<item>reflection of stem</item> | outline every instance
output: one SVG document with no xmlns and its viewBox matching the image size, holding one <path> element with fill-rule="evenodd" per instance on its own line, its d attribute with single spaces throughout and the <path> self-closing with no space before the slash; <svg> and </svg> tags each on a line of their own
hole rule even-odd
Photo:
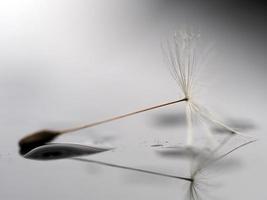
<svg viewBox="0 0 267 200">
<path fill-rule="evenodd" d="M 215 162 L 222 159 L 230 154 L 235 151 L 238 150 L 238 149 L 243 147 L 249 144 L 253 143 L 257 141 L 256 139 L 249 141 L 236 147 L 224 154 L 213 160 L 215 161 L 212 162 Z"/>
<path fill-rule="evenodd" d="M 111 118 L 96 122 L 88 124 L 73 128 L 71 128 L 63 130 L 60 131 L 61 134 L 72 132 L 80 130 L 91 127 L 95 126 L 109 122 L 124 118 L 137 114 L 151 110 L 166 106 L 178 103 L 183 101 L 187 101 L 188 100 L 187 98 L 183 98 L 183 99 L 178 100 L 162 104 L 157 105 L 152 107 L 147 108 L 136 111 L 121 115 L 117 116 Z"/>
<path fill-rule="evenodd" d="M 240 145 L 219 156 L 215 158 L 212 158 L 213 155 L 218 152 L 223 145 L 231 138 L 229 137 L 230 138 L 226 138 L 219 147 L 217 147 L 212 153 L 211 151 L 210 157 L 212 157 L 205 160 L 204 161 L 203 163 L 202 161 L 202 165 L 197 171 L 196 169 L 195 174 L 209 166 L 210 166 L 218 161 L 223 159 L 235 151 L 236 151 L 241 148 L 246 146 L 257 141 L 255 138 L 255 140 L 251 140 Z M 193 175 L 192 177 L 194 177 Z"/>
<path fill-rule="evenodd" d="M 72 158 L 70 159 L 84 162 L 92 163 L 96 164 L 103 165 L 111 167 L 119 168 L 123 169 L 130 170 L 143 173 L 151 174 L 165 177 L 179 179 L 186 181 L 193 182 L 193 179 L 191 178 L 176 176 L 162 173 L 158 172 L 151 171 L 135 168 L 124 166 L 108 163 L 100 161 L 91 160 L 80 158 Z"/>
</svg>

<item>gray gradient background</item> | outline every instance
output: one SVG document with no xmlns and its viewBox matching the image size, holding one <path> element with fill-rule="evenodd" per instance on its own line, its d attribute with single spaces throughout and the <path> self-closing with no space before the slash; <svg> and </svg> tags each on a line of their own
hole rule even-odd
<svg viewBox="0 0 267 200">
<path fill-rule="evenodd" d="M 242 1 L 118 1 L 56 0 L 52 1 L 30 0 L 9 0 L 0 2 L 0 125 L 1 129 L 0 148 L 0 199 L 6 200 L 29 199 L 157 199 L 183 199 L 187 185 L 180 181 L 129 172 L 67 160 L 45 162 L 26 160 L 19 156 L 17 141 L 27 133 L 44 128 L 63 128 L 108 117 L 163 102 L 176 99 L 179 95 L 177 87 L 170 74 L 163 58 L 160 46 L 161 40 L 173 30 L 186 24 L 200 28 L 204 43 L 211 45 L 213 50 L 207 59 L 206 65 L 200 76 L 201 100 L 226 120 L 236 119 L 254 126 L 248 133 L 261 140 L 233 154 L 230 158 L 235 161 L 231 169 L 221 169 L 219 173 L 212 174 L 208 182 L 215 185 L 205 189 L 214 197 L 204 199 L 238 200 L 267 199 L 266 180 L 267 159 L 266 124 L 266 25 L 265 6 L 259 4 Z M 180 175 L 188 174 L 183 161 L 158 157 L 147 146 L 168 140 L 183 143 L 182 133 L 185 127 L 172 121 L 175 115 L 183 112 L 183 106 L 176 105 L 81 132 L 75 136 L 70 135 L 62 137 L 57 141 L 87 144 L 94 142 L 102 143 L 102 138 L 106 138 L 105 143 L 118 147 L 117 151 L 91 156 L 95 159 Z"/>
</svg>

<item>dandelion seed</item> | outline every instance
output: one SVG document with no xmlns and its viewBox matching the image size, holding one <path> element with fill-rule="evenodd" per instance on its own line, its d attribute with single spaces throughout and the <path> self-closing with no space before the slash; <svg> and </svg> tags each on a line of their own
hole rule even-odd
<svg viewBox="0 0 267 200">
<path fill-rule="evenodd" d="M 60 135 L 77 131 L 117 120 L 141 113 L 145 112 L 170 105 L 182 102 L 186 102 L 187 135 L 187 144 L 189 147 L 193 145 L 193 117 L 198 116 L 203 122 L 207 121 L 226 130 L 231 133 L 246 136 L 227 126 L 223 123 L 215 118 L 211 113 L 207 111 L 204 107 L 197 104 L 193 98 L 193 91 L 195 87 L 195 79 L 196 73 L 198 69 L 198 63 L 196 51 L 196 43 L 199 38 L 199 33 L 196 34 L 192 32 L 181 31 L 174 34 L 172 42 L 167 42 L 166 55 L 169 61 L 170 65 L 170 70 L 173 77 L 176 81 L 179 87 L 180 91 L 182 97 L 180 99 L 162 104 L 150 107 L 114 117 L 96 122 L 83 125 L 77 127 L 60 130 L 44 130 L 36 132 L 27 136 L 23 138 L 19 141 L 20 151 L 24 153 L 34 148 L 47 143 L 51 141 Z M 213 135 L 209 132 L 207 132 L 207 136 L 210 141 L 214 141 Z"/>
</svg>

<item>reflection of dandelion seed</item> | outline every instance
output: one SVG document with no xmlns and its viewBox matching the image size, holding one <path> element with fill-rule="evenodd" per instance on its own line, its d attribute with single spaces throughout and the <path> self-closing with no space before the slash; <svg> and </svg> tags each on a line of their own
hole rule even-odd
<svg viewBox="0 0 267 200">
<path fill-rule="evenodd" d="M 210 185 L 211 184 L 207 183 L 207 179 L 205 173 L 212 165 L 228 156 L 235 151 L 252 143 L 256 141 L 254 139 L 253 141 L 249 141 L 242 144 L 234 148 L 219 156 L 215 156 L 216 152 L 218 151 L 213 151 L 209 153 L 209 156 L 205 155 L 205 156 L 201 155 L 201 153 L 192 161 L 196 163 L 195 164 L 191 169 L 191 173 L 190 177 L 178 176 L 166 174 L 158 172 L 152 171 L 136 168 L 125 166 L 99 161 L 82 158 L 71 158 L 74 160 L 80 161 L 88 163 L 100 165 L 117 168 L 136 172 L 159 176 L 167 178 L 178 179 L 185 182 L 189 183 L 188 195 L 189 199 L 190 200 L 200 200 L 204 198 L 202 198 L 205 187 Z"/>
<path fill-rule="evenodd" d="M 188 196 L 190 200 L 200 200 L 203 194 L 203 188 L 207 185 L 207 180 L 205 176 L 204 172 L 215 163 L 220 160 L 221 160 L 235 151 L 255 141 L 249 141 L 238 146 L 225 153 L 220 156 L 215 156 L 219 148 L 216 150 L 211 151 L 206 155 L 199 153 L 193 160 L 193 164 L 195 164 L 191 169 L 190 177 L 182 176 L 178 176 L 164 173 L 137 168 L 115 164 L 101 161 L 94 160 L 78 157 L 72 157 L 86 154 L 93 154 L 101 152 L 108 151 L 109 149 L 98 148 L 94 147 L 88 147 L 80 145 L 66 144 L 54 144 L 46 145 L 42 147 L 38 147 L 31 151 L 30 153 L 26 154 L 26 158 L 30 159 L 45 160 L 51 160 L 58 159 L 67 158 L 78 161 L 110 167 L 142 173 L 163 177 L 167 178 L 176 179 L 189 183 Z M 66 152 L 70 150 L 72 152 Z"/>
<path fill-rule="evenodd" d="M 192 166 L 191 171 L 191 176 L 193 181 L 190 184 L 190 186 L 188 192 L 189 200 L 202 200 L 201 195 L 202 197 L 201 191 L 205 188 L 201 186 L 208 186 L 211 184 L 207 183 L 207 179 L 205 174 L 206 170 L 219 161 L 223 159 L 228 156 L 235 151 L 243 147 L 256 141 L 257 140 L 252 140 L 247 142 L 246 142 L 234 148 L 219 156 L 215 157 L 213 156 L 216 154 L 218 149 L 211 152 L 210 151 L 210 156 L 205 156 L 203 158 L 200 154 L 200 157 L 195 159 L 194 161 L 196 161 L 194 166 Z"/>
</svg>

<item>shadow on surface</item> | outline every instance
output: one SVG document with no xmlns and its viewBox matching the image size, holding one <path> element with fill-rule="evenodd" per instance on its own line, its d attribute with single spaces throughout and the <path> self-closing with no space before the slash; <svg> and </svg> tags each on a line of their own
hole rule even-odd
<svg viewBox="0 0 267 200">
<path fill-rule="evenodd" d="M 157 126 L 160 127 L 176 127 L 185 126 L 186 124 L 186 118 L 184 114 L 182 113 L 163 113 L 165 114 L 160 114 L 155 116 L 152 123 Z"/>
</svg>

